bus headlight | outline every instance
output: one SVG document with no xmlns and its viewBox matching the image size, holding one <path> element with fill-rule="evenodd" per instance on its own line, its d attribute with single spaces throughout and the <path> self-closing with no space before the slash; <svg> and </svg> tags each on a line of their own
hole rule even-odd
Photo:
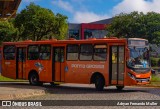
<svg viewBox="0 0 160 109">
<path fill-rule="evenodd" d="M 135 76 L 133 74 L 129 73 L 128 72 L 128 76 L 134 80 L 136 80 Z"/>
</svg>

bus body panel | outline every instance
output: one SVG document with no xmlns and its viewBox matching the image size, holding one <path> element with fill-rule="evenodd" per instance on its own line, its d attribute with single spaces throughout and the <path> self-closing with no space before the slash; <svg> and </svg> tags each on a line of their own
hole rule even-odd
<svg viewBox="0 0 160 109">
<path fill-rule="evenodd" d="M 16 61 L 14 60 L 10 61 L 7 60 L 3 61 L 2 62 L 2 76 L 8 77 L 14 79 L 16 79 L 16 66 L 15 68 L 16 64 Z"/>
<path fill-rule="evenodd" d="M 49 60 L 46 61 L 45 59 L 45 61 L 41 60 L 32 61 L 30 60 L 26 62 L 29 64 L 26 64 L 26 75 L 25 75 L 27 80 L 28 78 L 29 80 L 28 76 L 31 71 L 36 71 L 39 75 L 39 80 L 42 81 L 51 82 L 52 80 L 51 76 L 52 78 L 51 72 L 52 66 L 51 65 L 51 61 Z"/>
<path fill-rule="evenodd" d="M 104 61 L 100 62 L 98 60 L 97 62 L 95 61 L 91 62 L 93 61 L 77 61 L 79 62 L 75 61 L 74 62 L 72 61 L 67 61 L 67 65 L 65 66 L 67 70 L 66 69 L 65 75 L 65 79 L 66 81 L 64 82 L 71 83 L 84 83 L 89 84 L 90 82 L 90 81 L 92 74 L 98 72 L 102 74 L 105 78 L 105 80 L 107 79 L 108 75 L 107 64 L 107 60 L 106 62 Z"/>
</svg>

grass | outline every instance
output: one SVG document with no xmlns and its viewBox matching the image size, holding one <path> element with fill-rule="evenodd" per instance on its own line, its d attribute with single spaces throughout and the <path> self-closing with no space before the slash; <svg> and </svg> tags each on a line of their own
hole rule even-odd
<svg viewBox="0 0 160 109">
<path fill-rule="evenodd" d="M 151 83 L 146 86 L 160 87 L 160 76 L 154 75 L 152 75 L 151 82 Z"/>
<path fill-rule="evenodd" d="M 23 82 L 27 80 L 22 80 L 18 79 L 14 80 L 16 79 L 12 79 L 2 76 L 0 73 L 0 82 Z"/>
<path fill-rule="evenodd" d="M 155 87 L 153 86 L 160 87 L 160 82 L 152 82 L 147 86 L 152 86 Z"/>
<path fill-rule="evenodd" d="M 157 70 L 155 69 L 160 69 L 160 67 L 156 66 L 158 67 L 152 67 L 152 69 Z"/>
<path fill-rule="evenodd" d="M 152 75 L 151 82 L 160 82 L 160 77 L 155 75 Z"/>
<path fill-rule="evenodd" d="M 152 57 L 150 58 L 153 59 L 157 61 L 160 59 L 160 58 Z"/>
</svg>

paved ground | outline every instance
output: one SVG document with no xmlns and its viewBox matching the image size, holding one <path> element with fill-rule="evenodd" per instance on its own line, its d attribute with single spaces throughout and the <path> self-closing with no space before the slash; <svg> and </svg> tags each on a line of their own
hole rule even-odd
<svg viewBox="0 0 160 109">
<path fill-rule="evenodd" d="M 15 88 L 18 90 L 26 90 L 24 91 L 31 90 L 43 90 L 47 93 L 44 95 L 36 96 L 32 97 L 22 98 L 17 98 L 20 100 L 63 100 L 160 100 L 160 88 L 146 87 L 127 87 L 122 91 L 117 91 L 115 87 L 108 87 L 103 91 L 96 91 L 94 85 L 73 84 L 66 84 L 54 87 L 51 87 L 51 86 L 47 84 L 43 86 L 39 87 L 31 86 L 25 83 L 24 84 L 20 83 L 21 84 L 17 84 L 3 85 L 4 88 L 11 87 Z M 48 106 L 44 107 L 31 107 L 29 108 L 44 109 L 42 108 L 49 109 L 55 108 L 66 109 L 89 109 L 113 109 L 117 108 L 120 109 L 124 108 L 128 109 L 132 108 L 133 109 L 143 108 L 148 109 L 159 109 L 159 107 L 157 106 L 124 106 L 115 107 L 117 106 L 71 106 L 57 106 L 49 107 L 51 106 Z M 12 108 L 16 109 L 20 109 L 23 107 L 12 107 Z M 7 109 L 7 107 L 2 107 L 5 109 Z M 26 89 L 21 89 L 21 88 L 25 88 Z M 27 108 L 29 107 L 24 107 Z M 1 84 L 0 86 L 1 88 Z"/>
<path fill-rule="evenodd" d="M 24 82 L 21 83 L 17 82 L 11 82 L 13 83 L 9 82 L 0 82 L 0 100 L 8 100 L 17 99 L 24 98 L 32 96 L 44 95 L 45 93 L 45 89 L 44 87 L 32 86 L 28 84 L 30 83 Z"/>
</svg>

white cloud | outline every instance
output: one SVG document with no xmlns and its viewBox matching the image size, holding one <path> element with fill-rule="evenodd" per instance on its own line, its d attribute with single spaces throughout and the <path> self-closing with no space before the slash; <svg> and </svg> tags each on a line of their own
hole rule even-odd
<svg viewBox="0 0 160 109">
<path fill-rule="evenodd" d="M 65 10 L 66 11 L 70 12 L 73 16 L 72 21 L 70 22 L 74 23 L 72 22 L 77 23 L 87 23 L 100 20 L 105 19 L 110 17 L 106 15 L 99 15 L 93 12 L 88 12 L 87 7 L 84 6 L 83 3 L 85 0 L 81 0 L 77 1 L 78 0 L 72 0 L 72 2 L 69 2 L 61 0 L 55 0 L 51 2 L 53 3 L 51 4 L 56 5 L 60 8 Z M 73 7 L 73 3 L 77 3 L 79 5 L 76 5 L 80 7 L 77 8 Z"/>
<path fill-rule="evenodd" d="M 87 23 L 100 20 L 110 18 L 108 15 L 99 15 L 92 12 L 76 12 L 73 17 L 74 17 L 73 20 L 73 22 L 80 23 Z"/>
<path fill-rule="evenodd" d="M 54 0 L 56 1 L 52 1 L 52 4 L 56 5 L 61 8 L 71 13 L 75 12 L 74 11 L 73 7 L 71 6 L 73 5 L 69 3 L 69 2 L 61 0 Z"/>
<path fill-rule="evenodd" d="M 119 3 L 119 4 L 114 7 L 112 11 L 113 15 L 118 14 L 122 12 L 127 13 L 129 13 L 133 11 L 143 12 L 145 13 L 153 11 L 156 12 L 160 13 L 160 8 L 159 3 L 160 5 L 160 0 L 133 0 L 135 1 L 131 0 L 123 0 L 123 1 Z"/>
</svg>

